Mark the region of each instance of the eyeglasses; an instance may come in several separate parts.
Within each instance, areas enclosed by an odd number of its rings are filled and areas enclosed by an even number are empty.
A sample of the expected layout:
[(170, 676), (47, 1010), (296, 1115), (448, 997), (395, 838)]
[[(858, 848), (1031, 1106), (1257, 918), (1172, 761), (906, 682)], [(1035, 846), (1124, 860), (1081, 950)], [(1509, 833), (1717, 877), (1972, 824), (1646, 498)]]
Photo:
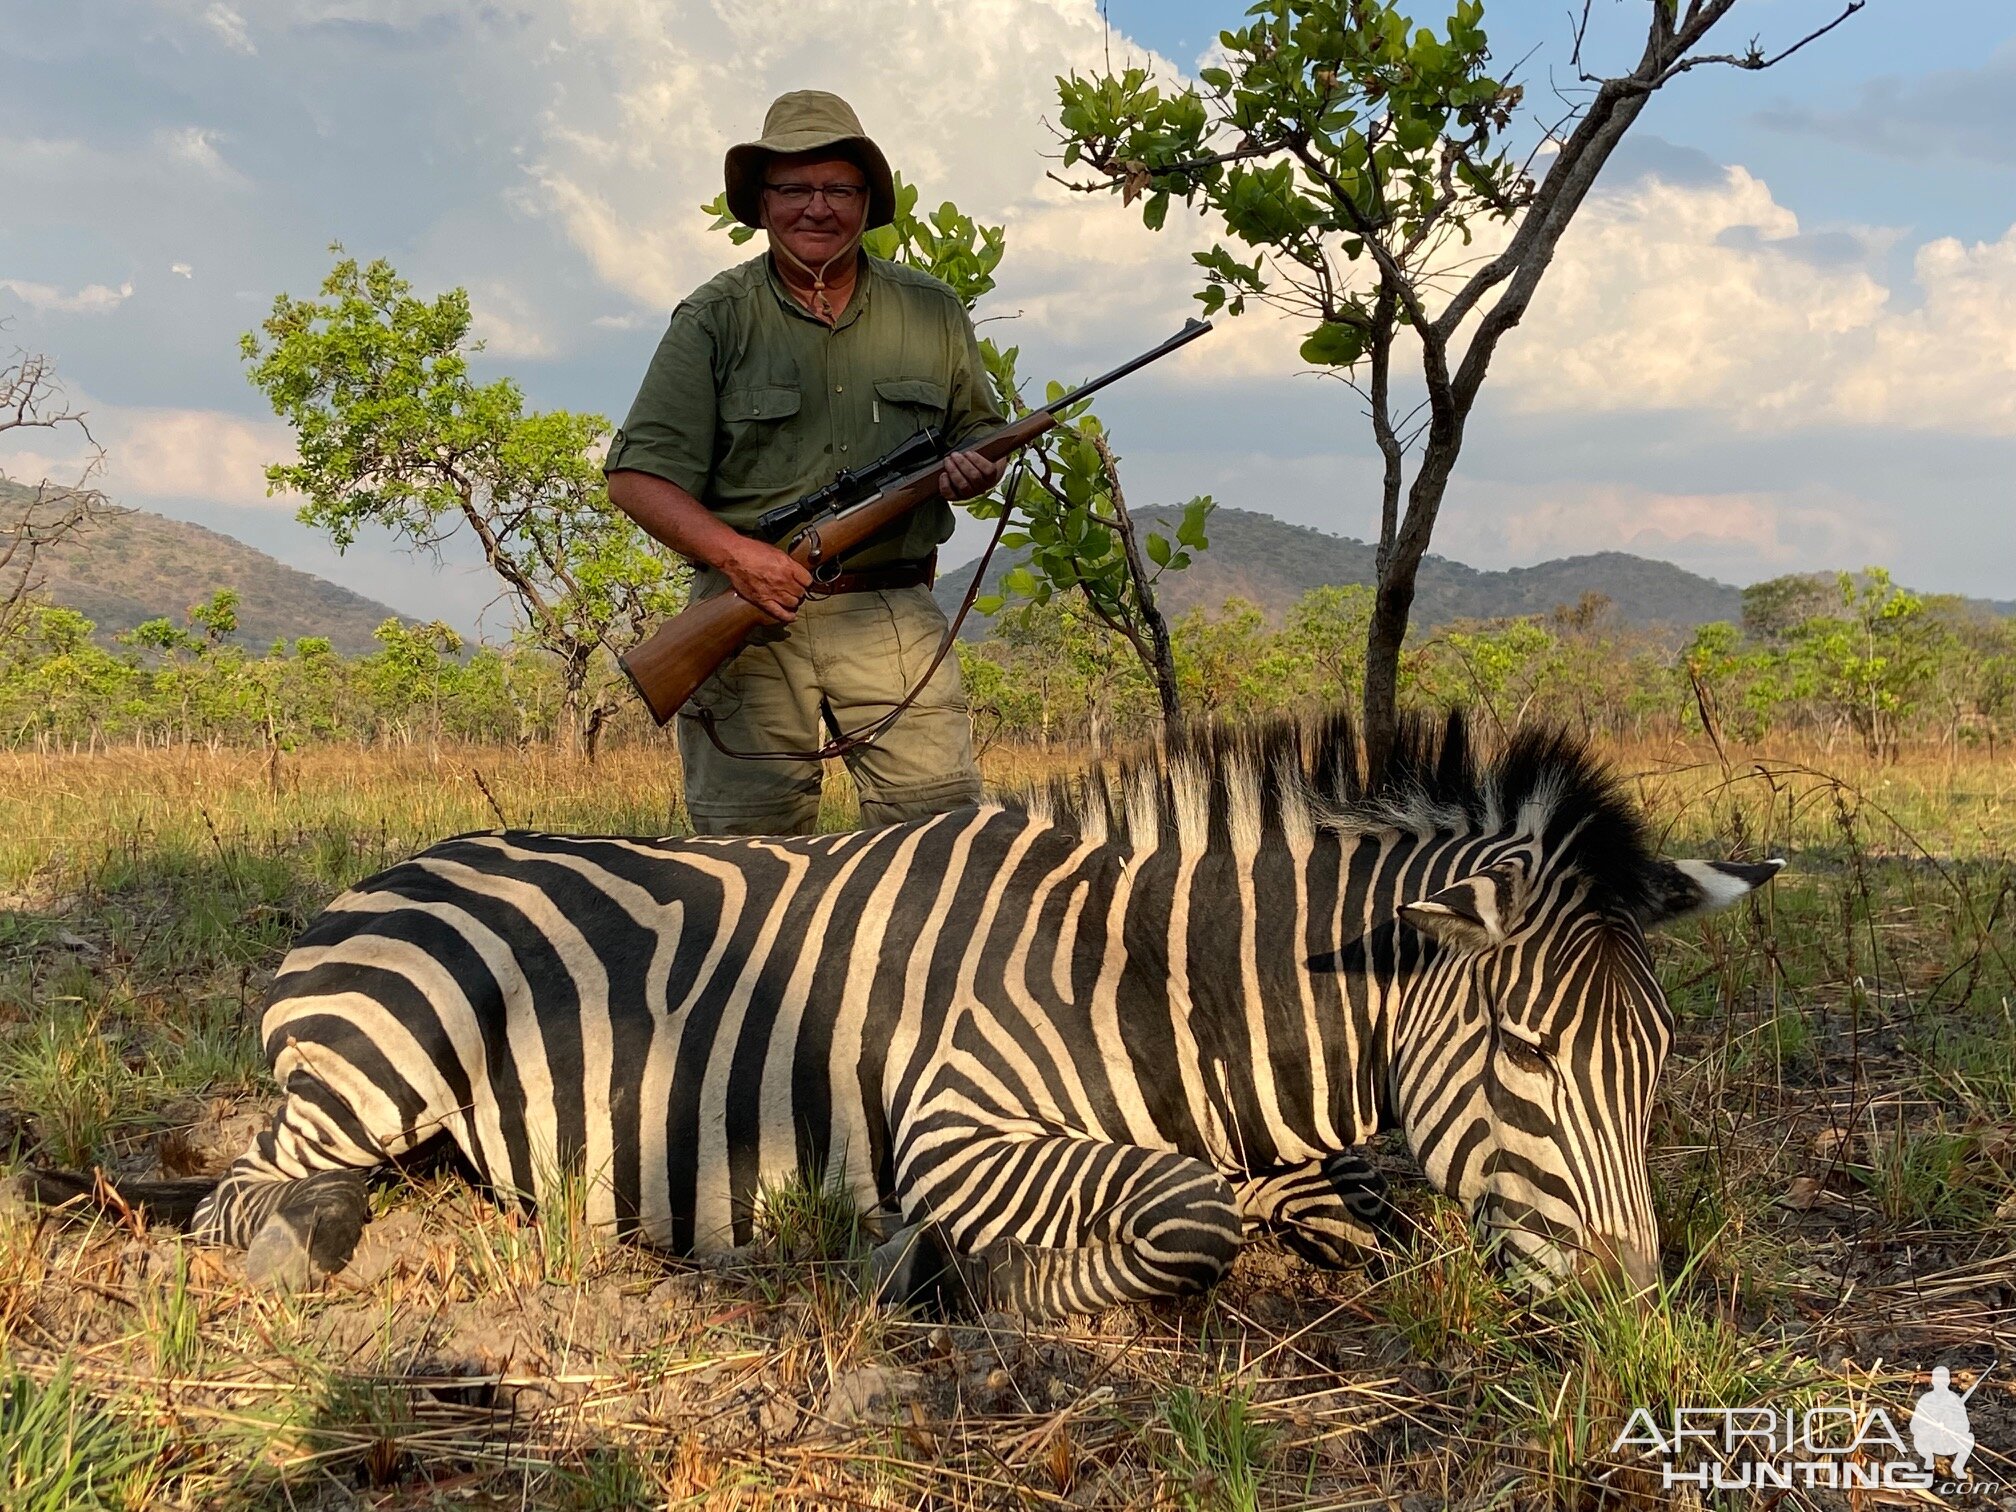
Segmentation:
[(836, 210), (847, 210), (869, 193), (867, 187), (862, 185), (837, 184), (820, 186), (799, 182), (767, 183), (762, 187), (788, 207), (798, 210), (807, 207), (815, 195), (823, 196), (828, 206)]

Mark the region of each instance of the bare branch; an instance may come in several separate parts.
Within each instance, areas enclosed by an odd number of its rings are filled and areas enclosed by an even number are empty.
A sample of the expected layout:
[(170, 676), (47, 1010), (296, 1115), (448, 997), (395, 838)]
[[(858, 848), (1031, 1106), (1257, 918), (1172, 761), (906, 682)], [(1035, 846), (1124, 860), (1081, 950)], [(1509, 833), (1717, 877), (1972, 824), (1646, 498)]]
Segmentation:
[(1684, 72), (1708, 64), (1730, 66), (1749, 71), (1761, 71), (1775, 66), (1833, 30), (1866, 6), (1867, 0), (1850, 0), (1839, 15), (1775, 54), (1766, 56), (1754, 37), (1743, 55), (1722, 54), (1704, 55), (1682, 59), (1671, 67), (1657, 82), (1662, 84)]
[(53, 365), (45, 355), (17, 350), (0, 371), (0, 433), (19, 429), (74, 430), (86, 444), (75, 482), (63, 483), (44, 477), (29, 485), (9, 480), (0, 472), (0, 642), (6, 641), (22, 622), (31, 599), (46, 585), (46, 575), (37, 574), (40, 553), (115, 512), (92, 480), (102, 469), (104, 452), (92, 436), (84, 413), (64, 405)]

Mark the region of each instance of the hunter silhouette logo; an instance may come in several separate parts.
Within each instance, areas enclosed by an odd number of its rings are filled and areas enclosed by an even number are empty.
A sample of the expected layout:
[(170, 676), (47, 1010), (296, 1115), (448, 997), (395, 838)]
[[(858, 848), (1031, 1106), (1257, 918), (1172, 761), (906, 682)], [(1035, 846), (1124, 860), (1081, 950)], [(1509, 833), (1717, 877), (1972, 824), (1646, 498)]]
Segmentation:
[(1994, 1368), (1993, 1364), (1978, 1375), (1964, 1393), (1956, 1394), (1950, 1387), (1950, 1373), (1945, 1365), (1936, 1366), (1931, 1373), (1931, 1388), (1920, 1397), (1909, 1422), (1913, 1446), (1928, 1472), (1934, 1471), (1936, 1457), (1950, 1458), (1950, 1473), (1958, 1478), (1968, 1476), (1965, 1465), (1975, 1445), (1966, 1404)]
[[(1976, 1446), (1966, 1403), (2000, 1361), (1980, 1371), (1963, 1393), (1954, 1391), (1948, 1366), (1935, 1367), (1908, 1420), (1909, 1444), (1886, 1408), (1868, 1403), (1819, 1402), (1805, 1407), (1675, 1407), (1665, 1419), (1642, 1407), (1632, 1410), (1611, 1452), (1635, 1451), (1640, 1459), (1657, 1459), (1666, 1489), (1687, 1485), (1706, 1490), (1828, 1489), (1959, 1492), (1973, 1478), (1967, 1464)], [(1948, 1461), (1947, 1480), (1938, 1481), (1939, 1460)]]

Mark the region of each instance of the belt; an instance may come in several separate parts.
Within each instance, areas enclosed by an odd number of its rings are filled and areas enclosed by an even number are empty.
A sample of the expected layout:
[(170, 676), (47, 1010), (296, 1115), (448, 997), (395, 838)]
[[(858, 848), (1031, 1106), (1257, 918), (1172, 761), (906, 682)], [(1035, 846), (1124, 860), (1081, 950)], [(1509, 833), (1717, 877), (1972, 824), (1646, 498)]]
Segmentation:
[(930, 587), (935, 579), (937, 555), (935, 551), (922, 560), (895, 563), (836, 573), (830, 577), (817, 578), (813, 592), (827, 595), (861, 592), (878, 592), (921, 586)]

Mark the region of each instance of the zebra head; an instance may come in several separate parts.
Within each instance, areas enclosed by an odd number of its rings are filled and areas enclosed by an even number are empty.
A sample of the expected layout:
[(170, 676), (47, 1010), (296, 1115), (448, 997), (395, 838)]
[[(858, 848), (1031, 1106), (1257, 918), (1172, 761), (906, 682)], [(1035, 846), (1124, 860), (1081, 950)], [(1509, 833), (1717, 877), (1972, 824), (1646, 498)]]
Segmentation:
[(1395, 1043), (1397, 1109), (1418, 1157), (1439, 1188), (1469, 1205), (1480, 1235), (1499, 1243), (1514, 1278), (1543, 1291), (1572, 1276), (1610, 1275), (1641, 1291), (1659, 1278), (1660, 1246), (1645, 1149), (1656, 1083), (1673, 1039), (1672, 1016), (1647, 947), (1646, 930), (1731, 904), (1773, 877), (1783, 862), (1748, 864), (1639, 858), (1627, 868), (1577, 865), (1583, 846), (1549, 843), (1545, 833), (1574, 818), (1557, 813), (1481, 852), (1464, 874), (1398, 912), (1424, 946), (1406, 1017), (1413, 1028)]

